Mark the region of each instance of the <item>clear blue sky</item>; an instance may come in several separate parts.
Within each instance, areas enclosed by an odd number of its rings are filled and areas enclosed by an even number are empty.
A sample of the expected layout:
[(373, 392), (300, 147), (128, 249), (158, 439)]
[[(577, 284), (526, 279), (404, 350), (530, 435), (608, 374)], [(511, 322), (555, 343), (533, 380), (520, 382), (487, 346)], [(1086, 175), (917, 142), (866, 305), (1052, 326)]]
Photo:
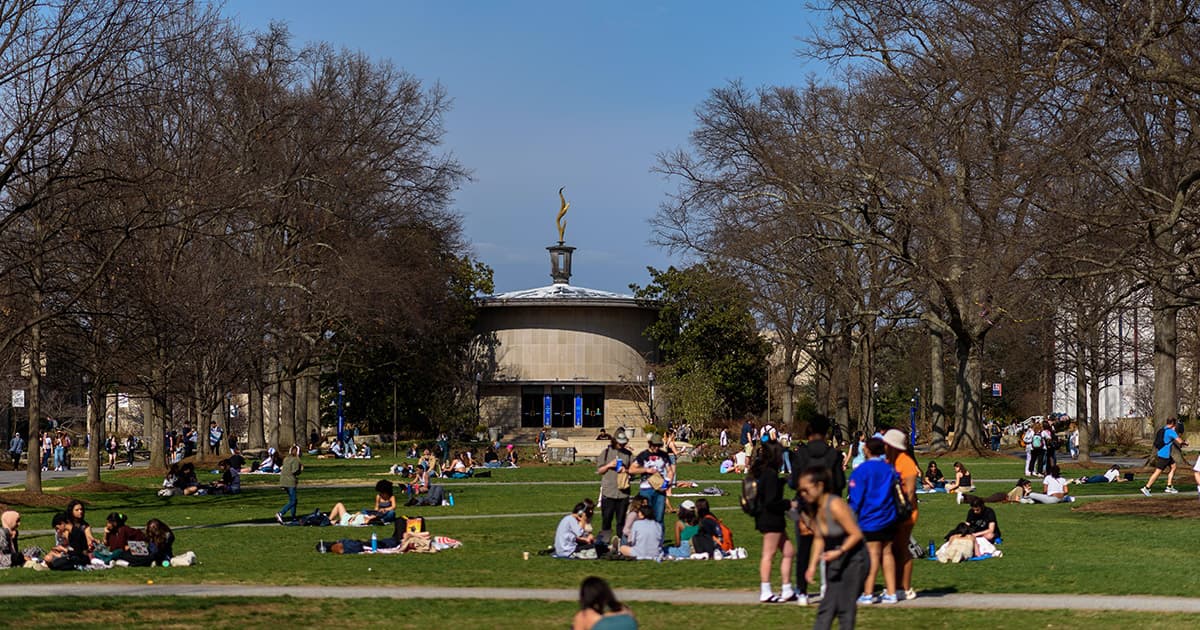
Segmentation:
[(393, 62), (428, 84), (441, 83), (452, 97), (444, 148), (472, 171), (472, 179), (456, 193), (454, 207), (464, 218), (465, 233), (477, 257), (494, 269), (497, 292), (550, 285), (548, 247), (556, 241), (557, 188), (564, 185), (571, 208), (567, 216), (566, 243), (576, 247), (572, 285), (622, 292), (649, 279), (645, 267), (684, 263), (649, 243), (649, 220), (676, 185), (650, 172), (658, 153), (686, 145), (697, 107), (712, 89), (739, 78), (748, 86), (802, 84), (814, 69), (795, 54), (813, 19), (800, 0), (745, 3), (713, 0), (657, 2), (613, 1), (574, 2), (392, 1), (228, 0), (223, 12), (247, 28), (261, 29), (274, 20), (287, 23), (298, 44), (319, 40)]

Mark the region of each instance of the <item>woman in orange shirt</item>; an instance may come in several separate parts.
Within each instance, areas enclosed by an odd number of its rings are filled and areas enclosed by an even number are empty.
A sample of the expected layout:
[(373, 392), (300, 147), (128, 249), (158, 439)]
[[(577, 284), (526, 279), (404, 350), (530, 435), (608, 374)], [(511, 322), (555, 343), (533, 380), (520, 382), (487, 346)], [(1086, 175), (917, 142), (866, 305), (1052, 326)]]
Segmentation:
[(887, 452), (887, 459), (899, 475), (902, 488), (913, 508), (911, 517), (905, 521), (897, 523), (897, 529), (892, 548), (895, 559), (896, 581), (899, 590), (903, 590), (905, 600), (914, 599), (917, 595), (911, 584), (912, 578), (913, 560), (909, 550), (909, 541), (918, 517), (917, 504), (915, 493), (920, 474), (920, 470), (914, 458), (911, 454), (907, 436), (904, 432), (896, 429), (889, 429), (883, 436)]

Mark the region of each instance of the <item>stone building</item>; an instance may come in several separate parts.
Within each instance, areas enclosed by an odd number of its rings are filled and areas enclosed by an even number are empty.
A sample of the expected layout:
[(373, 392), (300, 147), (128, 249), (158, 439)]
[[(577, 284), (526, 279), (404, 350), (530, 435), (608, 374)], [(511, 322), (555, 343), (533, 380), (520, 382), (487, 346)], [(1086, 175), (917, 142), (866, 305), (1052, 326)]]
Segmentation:
[(648, 367), (658, 360), (657, 348), (642, 332), (656, 319), (658, 307), (630, 296), (569, 285), (573, 248), (559, 244), (550, 248), (552, 285), (483, 297), (476, 331), (487, 358), (477, 384), (481, 423), (506, 432), (519, 429), (614, 429), (621, 426), (641, 428), (649, 421), (654, 394), (653, 375)]

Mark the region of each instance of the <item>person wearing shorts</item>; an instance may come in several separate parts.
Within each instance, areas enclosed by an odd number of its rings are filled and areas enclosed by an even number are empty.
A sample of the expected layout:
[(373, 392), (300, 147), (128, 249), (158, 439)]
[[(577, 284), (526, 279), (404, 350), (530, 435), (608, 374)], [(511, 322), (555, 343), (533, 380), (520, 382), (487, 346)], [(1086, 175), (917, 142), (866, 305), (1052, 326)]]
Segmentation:
[[(893, 495), (896, 473), (883, 457), (885, 450), (884, 441), (878, 438), (870, 438), (865, 442), (866, 460), (853, 471), (848, 483), (850, 508), (855, 512), (866, 542), (869, 559), (869, 565), (862, 593), (858, 600), (858, 604), (884, 603), (889, 604), (897, 603), (895, 562), (892, 549), (897, 531), (897, 514)], [(877, 600), (874, 595), (875, 581), (882, 565), (886, 593)]]
[(1167, 419), (1163, 432), (1162, 446), (1156, 451), (1155, 468), (1144, 487), (1140, 490), (1143, 495), (1150, 496), (1152, 487), (1156, 480), (1163, 471), (1167, 470), (1167, 484), (1164, 493), (1174, 494), (1178, 492), (1173, 486), (1173, 480), (1176, 470), (1176, 464), (1172, 456), (1172, 451), (1177, 445), (1181, 448), (1187, 444), (1179, 435), (1176, 429), (1177, 425), (1177, 419), (1172, 417)]

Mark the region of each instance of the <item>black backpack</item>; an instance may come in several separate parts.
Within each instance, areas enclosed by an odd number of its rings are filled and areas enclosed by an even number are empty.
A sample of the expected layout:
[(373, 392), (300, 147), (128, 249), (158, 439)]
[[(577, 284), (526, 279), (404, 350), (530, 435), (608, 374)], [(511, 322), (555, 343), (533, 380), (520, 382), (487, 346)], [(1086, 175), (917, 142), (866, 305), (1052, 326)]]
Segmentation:
[(762, 513), (764, 499), (759, 491), (758, 483), (755, 477), (749, 475), (742, 480), (742, 489), (740, 499), (740, 504), (743, 511), (750, 516), (757, 516)]
[(1165, 444), (1165, 434), (1166, 426), (1159, 428), (1155, 433), (1153, 445), (1155, 450), (1161, 449)]

